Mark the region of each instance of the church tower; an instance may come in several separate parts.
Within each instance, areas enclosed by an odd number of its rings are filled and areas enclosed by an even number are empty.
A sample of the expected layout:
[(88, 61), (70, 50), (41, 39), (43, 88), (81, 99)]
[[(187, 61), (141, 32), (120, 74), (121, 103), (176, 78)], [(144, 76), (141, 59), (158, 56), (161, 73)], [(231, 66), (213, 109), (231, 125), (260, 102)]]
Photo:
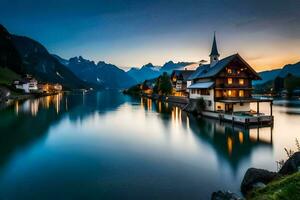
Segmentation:
[(220, 54), (218, 52), (216, 40), (215, 33), (214, 34), (214, 35), (212, 47), (211, 52), (209, 56), (210, 56), (210, 66), (213, 67), (219, 60), (219, 58)]

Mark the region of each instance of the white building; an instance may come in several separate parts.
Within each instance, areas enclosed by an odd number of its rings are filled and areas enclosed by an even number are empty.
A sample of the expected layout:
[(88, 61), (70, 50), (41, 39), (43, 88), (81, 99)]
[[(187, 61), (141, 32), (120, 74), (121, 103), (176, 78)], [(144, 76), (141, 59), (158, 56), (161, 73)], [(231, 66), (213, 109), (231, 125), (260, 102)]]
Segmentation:
[(38, 91), (38, 84), (37, 80), (28, 76), (26, 77), (21, 80), (15, 80), (13, 83), (13, 84), (17, 90), (18, 89), (22, 90), (26, 93), (34, 92)]
[(205, 100), (206, 110), (209, 111), (237, 112), (244, 111), (250, 111), (250, 102), (257, 102), (257, 99), (252, 99), (252, 80), (257, 80), (261, 79), (254, 69), (238, 54), (235, 54), (219, 60), (219, 54), (215, 36), (214, 36), (212, 48), (210, 56), (210, 64), (203, 65), (199, 66), (195, 72), (189, 77), (188, 87), (190, 99), (195, 99), (202, 98)]

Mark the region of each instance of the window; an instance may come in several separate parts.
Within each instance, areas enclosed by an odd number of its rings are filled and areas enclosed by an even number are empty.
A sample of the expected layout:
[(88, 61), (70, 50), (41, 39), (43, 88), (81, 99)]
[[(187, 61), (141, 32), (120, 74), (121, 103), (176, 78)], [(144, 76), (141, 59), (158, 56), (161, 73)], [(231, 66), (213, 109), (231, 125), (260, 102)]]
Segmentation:
[(210, 95), (210, 91), (207, 89), (202, 89), (201, 91), (201, 95)]
[(239, 97), (244, 97), (244, 90), (239, 90)]
[(227, 82), (230, 86), (233, 82), (233, 79), (232, 78), (228, 78), (227, 81)]
[(228, 74), (232, 74), (232, 69), (228, 68), (227, 71)]
[(232, 95), (232, 91), (230, 90), (228, 90), (228, 96), (231, 97)]
[(244, 79), (239, 79), (239, 83), (240, 85), (244, 85)]

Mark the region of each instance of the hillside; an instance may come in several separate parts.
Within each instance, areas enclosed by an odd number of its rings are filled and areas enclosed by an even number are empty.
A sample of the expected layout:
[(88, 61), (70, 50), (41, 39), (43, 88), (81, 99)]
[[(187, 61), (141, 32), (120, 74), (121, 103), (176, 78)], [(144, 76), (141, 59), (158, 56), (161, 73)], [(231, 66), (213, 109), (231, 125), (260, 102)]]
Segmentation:
[(12, 69), (0, 67), (0, 84), (9, 85), (15, 80), (20, 78), (20, 75), (11, 70)]
[(277, 69), (266, 71), (260, 72), (259, 75), (261, 76), (262, 80), (256, 81), (254, 81), (253, 85), (263, 84), (269, 81), (274, 81), (277, 77), (284, 78), (289, 74), (300, 77), (300, 62), (297, 62), (299, 63), (285, 65), (285, 66), (279, 69)]
[(82, 81), (75, 76), (68, 68), (61, 64), (58, 60), (48, 53), (47, 49), (39, 43), (27, 37), (13, 35), (12, 38), (13, 42), (22, 58), (23, 64), (23, 68), (22, 72), (30, 74), (37, 78), (38, 80), (43, 82), (58, 83), (62, 84), (65, 88), (85, 88), (89, 87), (88, 84)]
[(0, 67), (8, 67), (16, 72), (20, 72), (22, 68), (22, 60), (17, 50), (16, 49), (12, 40), (12, 38), (8, 31), (0, 24)]
[(19, 74), (32, 74), (35, 78), (41, 82), (58, 83), (62, 84), (66, 88), (72, 89), (87, 88), (91, 87), (90, 83), (84, 82), (79, 79), (67, 68), (58, 61), (58, 60), (48, 53), (47, 49), (40, 43), (30, 38), (23, 36), (12, 35), (0, 24), (0, 40), (1, 44), (5, 44), (0, 46), (0, 65), (8, 68)]

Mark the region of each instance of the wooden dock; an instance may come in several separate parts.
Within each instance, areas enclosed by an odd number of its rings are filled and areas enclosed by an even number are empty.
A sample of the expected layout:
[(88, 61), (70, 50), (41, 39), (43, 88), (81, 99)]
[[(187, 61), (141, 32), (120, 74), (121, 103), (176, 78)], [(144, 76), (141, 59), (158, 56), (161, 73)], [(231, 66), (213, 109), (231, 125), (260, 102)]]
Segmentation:
[(239, 113), (225, 113), (217, 112), (203, 111), (202, 114), (203, 116), (213, 118), (218, 119), (221, 121), (225, 121), (239, 124), (250, 125), (256, 124), (259, 125), (273, 124), (273, 119), (274, 119), (272, 115), (269, 115), (259, 114), (251, 116), (249, 115), (242, 115)]

